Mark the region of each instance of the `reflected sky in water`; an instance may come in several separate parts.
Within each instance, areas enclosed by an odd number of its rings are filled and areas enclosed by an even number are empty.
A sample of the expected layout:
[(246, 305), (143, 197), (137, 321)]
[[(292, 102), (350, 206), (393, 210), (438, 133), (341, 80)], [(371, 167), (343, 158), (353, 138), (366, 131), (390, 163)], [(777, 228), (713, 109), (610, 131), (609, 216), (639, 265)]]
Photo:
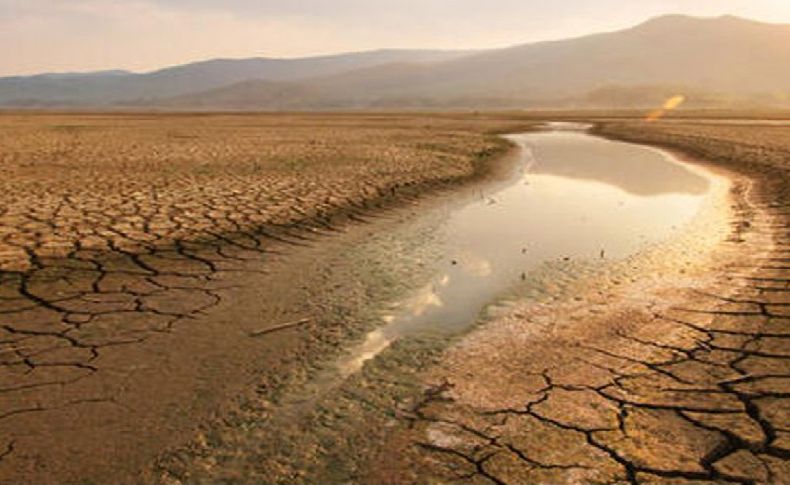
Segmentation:
[(592, 137), (582, 143), (574, 142), (580, 134), (569, 132), (543, 133), (539, 142), (529, 142), (534, 139), (527, 138), (528, 156), (531, 150), (531, 157), (529, 171), (534, 174), (543, 174), (560, 176), (574, 179), (596, 181), (608, 184), (635, 195), (646, 196), (673, 193), (698, 195), (707, 192), (708, 182), (705, 178), (691, 172), (681, 165), (667, 162), (666, 152), (646, 148), (642, 146), (625, 144)]
[(698, 210), (709, 185), (707, 179), (687, 169), (664, 152), (641, 146), (609, 141), (580, 132), (562, 130), (509, 136), (521, 148), (521, 172), (514, 184), (490, 194), (481, 192), (474, 201), (460, 208), (445, 208), (440, 231), (445, 257), (440, 261), (434, 279), (398, 305), (382, 327), (372, 333), (339, 367), (344, 374), (353, 373), (395, 339), (405, 335), (457, 332), (473, 324), (481, 309), (509, 289), (526, 274), (544, 262), (565, 259), (600, 259), (602, 250), (608, 260), (627, 257), (646, 244), (667, 238), (693, 217)]

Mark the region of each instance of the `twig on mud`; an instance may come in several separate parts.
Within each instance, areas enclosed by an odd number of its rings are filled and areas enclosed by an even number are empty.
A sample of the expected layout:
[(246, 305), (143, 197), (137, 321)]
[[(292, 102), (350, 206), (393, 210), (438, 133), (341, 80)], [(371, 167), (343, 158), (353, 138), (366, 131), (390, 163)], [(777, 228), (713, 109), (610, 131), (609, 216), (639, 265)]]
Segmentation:
[(249, 332), (249, 337), (256, 337), (260, 336), (277, 331), (298, 326), (310, 322), (310, 318), (305, 318), (289, 322), (259, 330)]

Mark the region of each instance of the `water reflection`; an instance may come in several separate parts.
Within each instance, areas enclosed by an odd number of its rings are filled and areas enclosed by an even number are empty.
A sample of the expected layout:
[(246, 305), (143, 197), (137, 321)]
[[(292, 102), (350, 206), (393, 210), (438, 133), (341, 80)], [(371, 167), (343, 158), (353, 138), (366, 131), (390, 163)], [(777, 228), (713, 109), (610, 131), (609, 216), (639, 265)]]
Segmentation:
[(443, 303), (439, 294), (439, 288), (446, 286), (449, 282), (449, 276), (445, 275), (440, 279), (438, 283), (432, 283), (425, 286), (419, 290), (408, 300), (402, 306), (404, 311), (414, 316), (422, 316), (426, 311), (432, 307), (442, 307)]
[[(577, 133), (558, 132), (541, 134), (540, 142), (535, 142), (535, 135), (516, 135), (509, 138), (515, 142), (527, 144), (531, 151), (532, 161), (529, 171), (534, 174), (545, 174), (583, 180), (591, 180), (610, 184), (632, 194), (646, 196), (670, 193), (691, 194), (701, 194), (707, 192), (709, 181), (678, 164), (669, 162), (665, 152), (649, 149), (642, 146), (619, 143)], [(588, 138), (582, 143), (577, 142), (580, 135)]]
[(709, 184), (707, 179), (690, 171), (661, 152), (650, 148), (604, 140), (579, 132), (552, 130), (509, 137), (521, 146), (523, 173), (513, 184), (494, 193), (484, 194), (466, 206), (441, 208), (443, 258), (437, 262), (436, 275), (428, 284), (416, 291), (385, 317), (385, 324), (375, 331), (339, 365), (343, 375), (355, 372), (367, 361), (403, 335), (444, 334), (457, 332), (473, 324), (481, 309), (542, 263), (553, 260), (619, 258), (632, 254), (645, 244), (666, 238), (696, 214)]

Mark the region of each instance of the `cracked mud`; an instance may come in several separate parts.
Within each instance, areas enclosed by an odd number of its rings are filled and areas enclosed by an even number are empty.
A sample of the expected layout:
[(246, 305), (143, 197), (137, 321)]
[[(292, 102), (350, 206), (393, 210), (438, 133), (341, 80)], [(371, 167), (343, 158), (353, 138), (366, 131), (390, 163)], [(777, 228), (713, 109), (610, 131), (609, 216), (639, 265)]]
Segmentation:
[[(246, 344), (249, 332), (303, 315), (305, 306), (287, 285), (307, 278), (305, 268), (272, 270), (291, 248), (308, 247), (345, 220), (357, 218), (372, 208), (481, 174), (481, 161), (502, 151), (503, 143), (482, 132), (493, 123), (425, 117), (341, 117), (82, 115), (8, 115), (0, 119), (0, 402), (0, 482), (134, 481), (159, 451), (189, 437), (196, 423), (218, 407), (228, 382), (249, 379), (253, 365), (274, 370), (284, 358), (272, 352), (278, 345), (299, 354), (299, 345), (274, 338)], [(255, 286), (269, 290), (268, 294), (249, 294)]]
[[(340, 283), (314, 264), (330, 253), (315, 249), (322, 234), (335, 231), (337, 218), (360, 218), (395, 189), (408, 194), (471, 176), (475, 156), (496, 149), (477, 132), (517, 121), (472, 121), (422, 118), (340, 119), (241, 117), (220, 123), (194, 118), (190, 129), (166, 119), (132, 119), (120, 149), (100, 142), (121, 136), (111, 120), (49, 119), (46, 130), (24, 118), (5, 120), (0, 136), (5, 203), (0, 211), (0, 483), (149, 482), (181, 483), (225, 481), (401, 483), (785, 483), (790, 481), (790, 271), (789, 134), (786, 127), (606, 124), (598, 129), (607, 136), (682, 149), (734, 172), (732, 228), (709, 256), (690, 255), (697, 247), (673, 249), (567, 286), (546, 300), (520, 300), (442, 353), (403, 342), (325, 400), (316, 417), (284, 424), (272, 420), (271, 390), (291, 372), (302, 373), (314, 355), (344, 343), (355, 313), (308, 297), (300, 289), (336, 285), (346, 307), (375, 298), (351, 279)], [(333, 308), (336, 324), (324, 327), (315, 321), (252, 339), (248, 335)], [(252, 387), (255, 401), (239, 418), (222, 403)], [(320, 143), (309, 156), (289, 152), (296, 143), (329, 137), (339, 141), (340, 149)], [(361, 154), (348, 147), (361, 141), (343, 130), (349, 127), (377, 140)], [(393, 138), (404, 142), (380, 162), (354, 165), (392, 147)], [(161, 153), (186, 153), (162, 165)], [(393, 133), (377, 125), (365, 132), (370, 123), (398, 125)], [(232, 135), (240, 152), (224, 152)], [(296, 177), (294, 161), (309, 175)], [(153, 132), (166, 139), (149, 144)]]

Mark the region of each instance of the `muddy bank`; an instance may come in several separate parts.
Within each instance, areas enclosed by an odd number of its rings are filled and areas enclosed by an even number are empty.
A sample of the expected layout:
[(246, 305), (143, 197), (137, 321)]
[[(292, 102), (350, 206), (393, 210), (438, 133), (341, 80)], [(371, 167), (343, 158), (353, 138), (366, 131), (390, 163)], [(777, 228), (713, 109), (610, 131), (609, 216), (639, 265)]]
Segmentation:
[[(387, 211), (406, 210), (424, 194), (495, 176), (509, 164), (493, 150), (468, 158), (464, 151), (450, 155), (449, 172), (430, 168), (416, 160), (393, 168), (395, 177), (376, 177), (372, 186), (354, 177), (346, 178), (353, 193), (342, 195), (342, 186), (331, 185), (338, 198), (324, 208), (312, 207), (320, 190), (301, 200), (287, 200), (274, 204), (249, 205), (238, 197), (239, 182), (252, 182), (248, 190), (275, 190), (260, 173), (239, 178), (216, 174), (197, 163), (184, 165), (178, 181), (168, 179), (160, 164), (143, 173), (144, 179), (120, 188), (115, 196), (126, 205), (115, 211), (110, 203), (100, 215), (78, 195), (87, 189), (83, 181), (64, 178), (64, 166), (20, 175), (28, 150), (6, 150), (4, 170), (47, 192), (47, 204), (28, 203), (35, 191), (22, 195), (12, 191), (5, 195), (33, 212), (27, 215), (2, 207), (3, 242), (23, 250), (29, 265), (0, 273), (0, 436), (0, 482), (14, 483), (140, 482), (159, 453), (189, 441), (212, 415), (223, 416), (236, 397), (257, 389), (266, 395), (303, 373), (366, 324), (348, 319), (344, 308), (383, 298), (407, 281), (398, 278), (378, 296), (357, 285), (366, 266), (333, 268), (331, 261), (339, 248), (321, 242), (338, 237), (362, 241), (368, 236), (359, 220), (398, 217)], [(100, 177), (111, 172), (116, 161), (101, 165), (101, 155), (115, 152), (93, 142), (126, 121), (135, 125), (117, 162), (123, 166), (128, 147), (144, 140), (162, 122), (199, 137), (218, 122), (220, 133), (242, 123), (253, 123), (253, 133), (273, 123), (289, 125), (280, 118), (233, 117), (229, 120), (105, 119), (80, 121), (80, 116), (64, 116), (53, 130), (75, 142), (73, 148), (58, 152), (64, 165), (79, 163), (78, 153), (94, 154), (86, 171), (112, 187), (116, 179)], [(188, 199), (201, 207), (196, 213), (187, 206), (168, 212), (172, 224), (160, 226), (150, 208), (161, 207), (168, 185), (190, 177), (232, 185), (230, 195), (219, 190)], [(253, 215), (288, 206), (283, 223), (256, 224)], [(424, 150), (441, 150), (465, 138), (463, 134), (450, 134)], [(168, 242), (158, 231), (175, 228), (190, 237)], [(168, 137), (164, 146), (191, 144), (191, 138)], [(101, 239), (107, 244), (95, 246), (69, 236)], [(64, 232), (58, 242), (47, 237), (62, 224)], [(338, 118), (327, 121), (340, 141)], [(58, 137), (42, 150), (63, 148)], [(194, 146), (216, 146), (215, 136)], [(227, 170), (244, 170), (245, 163), (228, 166)], [(123, 194), (148, 186), (128, 199)], [(223, 211), (244, 217), (223, 217)], [(157, 151), (158, 141), (145, 149)], [(309, 189), (309, 176), (301, 181)], [(359, 128), (354, 120), (348, 130)]]

